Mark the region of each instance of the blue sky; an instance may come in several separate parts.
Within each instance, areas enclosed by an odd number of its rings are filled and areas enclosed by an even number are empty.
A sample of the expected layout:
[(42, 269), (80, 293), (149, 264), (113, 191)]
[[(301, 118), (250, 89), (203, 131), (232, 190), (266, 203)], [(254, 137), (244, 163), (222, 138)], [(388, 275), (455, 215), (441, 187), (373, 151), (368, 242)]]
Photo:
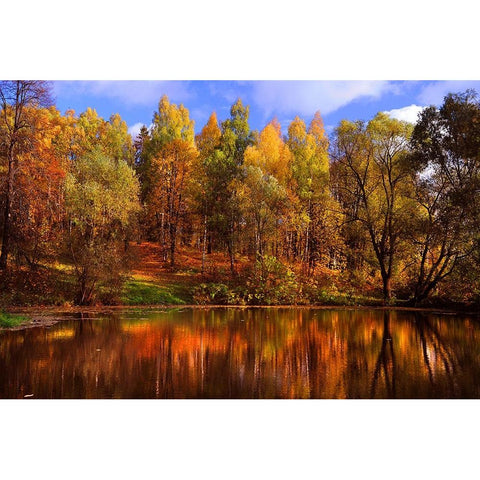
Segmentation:
[(195, 122), (195, 131), (199, 132), (208, 119), (212, 111), (216, 111), (220, 122), (228, 117), (230, 106), (239, 97), (250, 106), (250, 124), (253, 129), (261, 130), (274, 116), (278, 119), (284, 132), (296, 114), (308, 122), (319, 109), (329, 134), (341, 119), (368, 120), (380, 111), (386, 111), (396, 118), (413, 121), (422, 107), (433, 104), (440, 105), (447, 92), (458, 92), (473, 87), (480, 93), (480, 81), (350, 81), (55, 81), (54, 86), (57, 107), (63, 112), (70, 108), (80, 113), (89, 107), (95, 108), (102, 117), (107, 118), (114, 113), (119, 113), (127, 123), (132, 134), (137, 132), (142, 124), (150, 124), (159, 99), (163, 94), (167, 94), (171, 102), (185, 104)]

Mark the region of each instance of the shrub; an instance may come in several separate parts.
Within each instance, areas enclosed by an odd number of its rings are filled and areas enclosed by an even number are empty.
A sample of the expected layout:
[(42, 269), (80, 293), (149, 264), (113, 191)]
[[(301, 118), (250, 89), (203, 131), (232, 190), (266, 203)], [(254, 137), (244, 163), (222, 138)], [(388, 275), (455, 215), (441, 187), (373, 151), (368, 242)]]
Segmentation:
[(240, 297), (237, 292), (233, 290), (227, 285), (220, 283), (203, 283), (194, 288), (194, 295), (193, 293), (195, 303), (202, 304), (237, 304), (241, 302)]
[(253, 271), (249, 275), (246, 286), (246, 303), (259, 305), (296, 304), (301, 290), (295, 276), (294, 272), (284, 265), (275, 257), (265, 255), (258, 259), (255, 264)]

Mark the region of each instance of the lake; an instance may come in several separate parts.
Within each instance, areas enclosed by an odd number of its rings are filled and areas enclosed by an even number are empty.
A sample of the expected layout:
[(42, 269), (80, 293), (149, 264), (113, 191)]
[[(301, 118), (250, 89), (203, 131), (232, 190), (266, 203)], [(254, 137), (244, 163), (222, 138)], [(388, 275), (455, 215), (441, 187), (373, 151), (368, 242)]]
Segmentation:
[(114, 314), (76, 314), (52, 326), (0, 332), (0, 398), (154, 398), (163, 399), (186, 398), (304, 399), (411, 398), (480, 398), (480, 322), (474, 317), (406, 311), (360, 310), (329, 310), (301, 308), (220, 308), (204, 309), (186, 308), (143, 311), (120, 311)]

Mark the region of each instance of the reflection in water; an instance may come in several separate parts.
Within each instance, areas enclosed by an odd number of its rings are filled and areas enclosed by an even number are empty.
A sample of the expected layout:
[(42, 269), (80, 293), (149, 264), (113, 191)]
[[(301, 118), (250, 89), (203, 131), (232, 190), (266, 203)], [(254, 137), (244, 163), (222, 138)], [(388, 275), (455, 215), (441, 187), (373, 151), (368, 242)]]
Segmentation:
[(382, 368), (384, 375), (385, 383), (388, 398), (396, 398), (395, 379), (395, 357), (391, 333), (390, 332), (390, 312), (384, 312), (383, 325), (382, 344), (375, 367), (372, 383), (370, 397), (375, 399), (375, 393), (378, 380)]
[(0, 334), (0, 398), (20, 398), (32, 394), (37, 398), (480, 398), (480, 325), (474, 320), (464, 317), (446, 317), (415, 312), (347, 311), (283, 308), (279, 309), (217, 309), (127, 313), (101, 318), (85, 317), (60, 323), (50, 328), (38, 328)]

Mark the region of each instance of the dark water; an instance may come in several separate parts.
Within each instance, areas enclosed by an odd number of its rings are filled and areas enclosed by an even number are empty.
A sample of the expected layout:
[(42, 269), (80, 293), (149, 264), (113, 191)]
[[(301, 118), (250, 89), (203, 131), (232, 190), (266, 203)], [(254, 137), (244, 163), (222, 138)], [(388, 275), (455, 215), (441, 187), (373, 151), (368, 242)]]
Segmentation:
[(23, 398), (26, 394), (38, 398), (480, 398), (480, 323), (474, 318), (407, 312), (286, 309), (222, 309), (118, 313), (114, 316), (68, 320), (49, 328), (38, 328), (0, 333), (0, 398)]

